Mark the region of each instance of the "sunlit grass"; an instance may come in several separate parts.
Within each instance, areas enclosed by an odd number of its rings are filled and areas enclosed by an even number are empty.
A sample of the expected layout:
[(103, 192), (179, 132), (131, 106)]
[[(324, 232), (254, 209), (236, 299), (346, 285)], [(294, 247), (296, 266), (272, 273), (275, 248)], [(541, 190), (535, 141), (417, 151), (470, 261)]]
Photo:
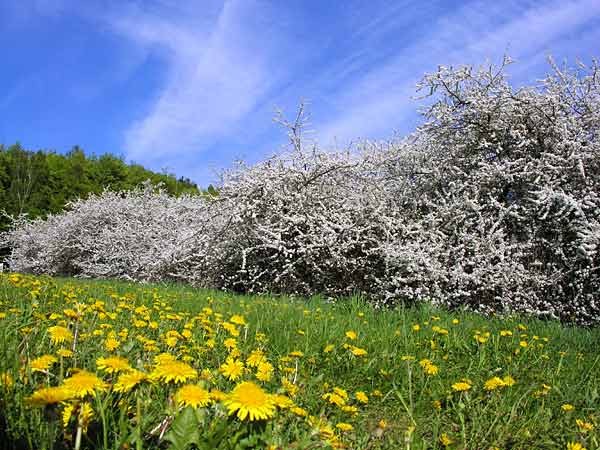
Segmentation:
[(147, 286), (109, 281), (85, 281), (1, 274), (0, 283), (0, 408), (6, 431), (2, 441), (15, 448), (283, 448), (376, 448), (561, 449), (578, 444), (587, 449), (599, 448), (600, 332), (518, 317), (488, 319), (464, 312), (450, 313), (425, 306), (379, 311), (354, 298), (334, 304), (321, 299), (299, 300), (284, 298), (238, 296), (177, 286)]

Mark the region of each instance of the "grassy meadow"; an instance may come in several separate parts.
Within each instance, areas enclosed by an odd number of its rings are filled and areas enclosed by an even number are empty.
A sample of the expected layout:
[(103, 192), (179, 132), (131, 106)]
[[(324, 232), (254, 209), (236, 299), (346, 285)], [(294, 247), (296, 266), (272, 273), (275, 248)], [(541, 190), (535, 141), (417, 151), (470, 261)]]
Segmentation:
[(488, 318), (464, 312), (448, 312), (424, 306), (379, 311), (354, 298), (334, 304), (318, 298), (308, 299), (239, 296), (181, 286), (148, 285), (0, 274), (0, 448), (58, 449), (315, 449), (336, 448), (359, 449), (600, 449), (600, 330), (580, 328), (521, 317)]

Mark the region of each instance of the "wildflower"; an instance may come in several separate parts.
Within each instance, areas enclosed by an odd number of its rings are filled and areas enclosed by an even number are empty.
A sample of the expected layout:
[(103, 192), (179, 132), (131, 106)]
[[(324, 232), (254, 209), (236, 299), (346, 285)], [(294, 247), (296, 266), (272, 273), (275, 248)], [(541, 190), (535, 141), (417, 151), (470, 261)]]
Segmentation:
[(353, 331), (349, 330), (350, 331), (346, 331), (345, 334), (346, 338), (350, 339), (351, 340), (356, 340), (357, 338), (357, 333)]
[(355, 395), (356, 400), (360, 402), (360, 403), (367, 404), (369, 400), (368, 396), (362, 391), (357, 391), (356, 390)]
[(196, 385), (185, 385), (178, 390), (175, 395), (175, 400), (179, 406), (190, 406), (194, 408), (203, 407), (207, 406), (213, 402), (208, 391), (201, 387)]
[(336, 424), (336, 428), (337, 428), (343, 432), (348, 432), (353, 430), (355, 428), (350, 424), (342, 422)]
[(119, 340), (114, 336), (108, 336), (105, 341), (104, 344), (106, 350), (110, 352), (115, 351), (113, 350), (117, 349), (120, 344)]
[(576, 419), (576, 423), (578, 427), (581, 432), (586, 433), (589, 431), (591, 431), (595, 428), (593, 424), (580, 419)]
[(574, 410), (575, 409), (573, 405), (567, 403), (562, 405), (561, 408), (564, 412), (569, 412)]
[(259, 386), (251, 382), (246, 381), (239, 384), (233, 390), (224, 400), (224, 404), (231, 416), (234, 412), (241, 421), (247, 418), (251, 421), (260, 420), (266, 420), (274, 416), (275, 412), (275, 403), (271, 395), (262, 390)]
[(242, 361), (229, 357), (231, 358), (227, 358), (226, 362), (221, 365), (219, 369), (220, 372), (231, 381), (235, 381), (236, 379), (240, 378), (243, 373), (244, 369), (244, 364)]
[(520, 347), (525, 348), (529, 347), (528, 346), (528, 343), (525, 341), (520, 341), (519, 343)]
[(86, 432), (89, 425), (94, 415), (93, 410), (91, 406), (88, 402), (84, 402), (80, 407), (79, 417), (83, 432)]
[(567, 450), (586, 450), (586, 448), (582, 446), (583, 445), (577, 442), (570, 442), (568, 443), (567, 444)]
[(290, 410), (292, 413), (300, 417), (306, 417), (308, 414), (308, 412), (304, 409), (300, 407), (296, 406), (293, 406)]
[(512, 331), (508, 330), (501, 330), (500, 333), (501, 336), (504, 337), (511, 336), (513, 335)]
[(286, 409), (294, 406), (294, 402), (288, 396), (280, 394), (274, 394), (276, 395), (272, 395), (272, 398), (277, 407), (281, 408), (282, 409)]
[(73, 393), (74, 397), (83, 398), (89, 394), (93, 394), (96, 390), (101, 391), (106, 388), (106, 384), (94, 374), (85, 370), (80, 370), (69, 378), (64, 380), (64, 387)]
[(271, 380), (274, 368), (273, 367), (269, 362), (260, 362), (257, 369), (256, 376), (260, 381), (267, 382)]
[(354, 356), (359, 357), (365, 356), (369, 353), (366, 350), (355, 346), (351, 346), (350, 349), (350, 351)]
[(243, 316), (239, 315), (234, 315), (229, 319), (229, 323), (230, 322), (237, 325), (243, 326), (247, 324)]
[(325, 346), (323, 350), (324, 353), (328, 353), (332, 352), (335, 348), (336, 347), (332, 344), (329, 344)]
[(32, 372), (41, 371), (39, 372), (47, 371), (53, 364), (57, 362), (57, 357), (50, 355), (44, 355), (35, 359), (30, 362), (30, 367)]
[(439, 372), (439, 368), (435, 365), (428, 359), (424, 359), (419, 362), (420, 365), (423, 369), (426, 375), (435, 375)]
[(296, 350), (291, 352), (288, 354), (292, 357), (300, 358), (304, 356), (304, 353), (298, 350)]
[(355, 415), (358, 413), (358, 409), (356, 406), (350, 405), (343, 405), (342, 407), (341, 405), (341, 410), (345, 412), (350, 414)]
[(258, 367), (261, 363), (266, 362), (266, 358), (265, 354), (262, 350), (258, 349), (254, 350), (253, 350), (246, 360), (246, 365), (253, 368)]
[(65, 405), (65, 406), (62, 413), (62, 420), (63, 428), (67, 428), (74, 411), (76, 405), (73, 403)]
[(431, 402), (434, 409), (439, 410), (437, 411), (441, 410), (442, 406), (442, 405), (440, 400), (435, 400)]
[(453, 319), (452, 322), (452, 324), (457, 325), (460, 323), (459, 319)]
[(198, 375), (196, 370), (187, 364), (174, 359), (170, 360), (165, 358), (157, 364), (149, 376), (150, 380), (160, 380), (166, 383), (172, 382), (177, 383), (182, 383), (197, 378)]
[(281, 382), (284, 389), (291, 397), (295, 397), (298, 391), (298, 386), (297, 386), (285, 378), (282, 378)]
[(9, 373), (5, 372), (4, 373), (0, 373), (0, 386), (4, 386), (8, 388), (13, 386), (14, 382), (13, 378), (12, 377)]
[(96, 364), (98, 369), (110, 374), (129, 371), (132, 369), (129, 364), (129, 362), (125, 358), (117, 356), (105, 358), (103, 357), (97, 359)]
[(486, 381), (484, 385), (484, 389), (488, 391), (492, 391), (498, 388), (500, 388), (506, 386), (506, 385), (502, 379), (498, 377), (493, 377)]
[(455, 391), (460, 392), (464, 392), (470, 390), (472, 387), (471, 383), (465, 380), (452, 384), (452, 389)]
[(454, 442), (453, 441), (446, 433), (442, 433), (442, 434), (439, 439), (440, 443), (445, 447), (449, 446), (450, 445)]
[(130, 391), (136, 386), (147, 378), (146, 374), (138, 370), (134, 369), (126, 373), (121, 374), (118, 378), (116, 383), (113, 389), (117, 392), (125, 393)]
[(70, 330), (64, 327), (60, 326), (53, 326), (48, 328), (48, 332), (50, 336), (52, 344), (61, 344), (67, 341), (72, 341), (73, 335)]
[(412, 330), (415, 332), (421, 331), (420, 330), (420, 325), (418, 324), (416, 324), (412, 326)]
[(322, 398), (330, 403), (340, 407), (344, 406), (346, 404), (346, 400), (341, 396), (335, 393), (330, 392), (330, 393), (323, 394)]
[(237, 340), (233, 338), (227, 338), (229, 339), (225, 339), (223, 343), (225, 347), (229, 350), (231, 350), (237, 347)]
[(508, 387), (512, 386), (517, 383), (516, 382), (510, 375), (506, 375), (508, 376), (503, 377), (502, 382), (503, 380), (504, 385)]
[(59, 403), (68, 400), (73, 396), (72, 392), (67, 389), (63, 386), (58, 387), (42, 388), (34, 392), (31, 396), (26, 399), (27, 403), (33, 406), (44, 406)]
[(57, 355), (60, 356), (64, 358), (69, 358), (73, 356), (73, 351), (72, 351), (68, 349), (62, 348), (57, 351)]

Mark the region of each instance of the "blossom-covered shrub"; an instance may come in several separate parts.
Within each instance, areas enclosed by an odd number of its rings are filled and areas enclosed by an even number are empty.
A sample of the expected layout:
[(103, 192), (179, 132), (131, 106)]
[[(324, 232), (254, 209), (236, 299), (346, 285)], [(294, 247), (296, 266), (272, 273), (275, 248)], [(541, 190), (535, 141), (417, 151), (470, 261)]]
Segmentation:
[(424, 123), (408, 138), (389, 142), (363, 142), (345, 151), (326, 151), (303, 140), (303, 109), (289, 128), (292, 148), (252, 167), (241, 164), (224, 173), (217, 195), (173, 198), (147, 187), (131, 193), (106, 193), (73, 203), (65, 213), (32, 223), (19, 219), (3, 240), (13, 249), (8, 262), (13, 271), (148, 280), (180, 279), (195, 284), (239, 291), (337, 295), (360, 293), (378, 303), (389, 304), (399, 300), (424, 301), (487, 312), (521, 312), (589, 324), (600, 318), (600, 143), (600, 75), (597, 64), (569, 69), (552, 65), (552, 72), (536, 86), (514, 89), (504, 76), (507, 58), (499, 68), (443, 67), (424, 77), (419, 87), (430, 100), (423, 113)]

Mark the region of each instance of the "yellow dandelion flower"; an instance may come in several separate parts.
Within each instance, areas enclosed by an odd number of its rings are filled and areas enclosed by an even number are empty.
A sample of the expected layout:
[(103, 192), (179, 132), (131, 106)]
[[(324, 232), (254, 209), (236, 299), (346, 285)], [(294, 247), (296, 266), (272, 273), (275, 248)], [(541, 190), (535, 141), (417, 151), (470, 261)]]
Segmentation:
[(516, 382), (511, 376), (507, 375), (508, 376), (503, 377), (502, 382), (503, 380), (504, 385), (508, 387), (512, 386), (517, 383)]
[(465, 381), (463, 381), (452, 384), (452, 389), (455, 391), (460, 392), (464, 392), (469, 390), (473, 387), (472, 386), (471, 384)]
[(272, 377), (274, 369), (273, 365), (268, 362), (261, 362), (258, 366), (256, 374), (256, 378), (261, 381), (266, 382), (270, 381)]
[(73, 397), (73, 393), (67, 389), (63, 385), (58, 387), (42, 388), (36, 391), (29, 397), (26, 400), (27, 403), (33, 406), (44, 406), (58, 403), (66, 401)]
[(76, 405), (74, 403), (70, 403), (70, 404), (65, 405), (62, 413), (62, 420), (63, 428), (67, 428), (69, 424), (70, 420), (73, 415), (74, 410)]
[(291, 352), (290, 351), (289, 356), (297, 358), (300, 358), (304, 356), (304, 354), (303, 352), (298, 350), (295, 350)]
[(82, 398), (89, 394), (93, 394), (96, 391), (102, 391), (106, 389), (106, 384), (94, 374), (85, 370), (80, 370), (69, 378), (64, 380), (64, 387), (68, 390), (72, 392), (75, 397)]
[(290, 408), (290, 412), (291, 412), (297, 416), (302, 417), (306, 417), (308, 416), (308, 412), (304, 409), (300, 407), (296, 406), (292, 406), (294, 407)]
[(203, 388), (197, 385), (185, 385), (178, 390), (175, 395), (175, 400), (179, 406), (190, 406), (194, 408), (204, 407), (209, 405), (213, 402), (209, 392)]
[(266, 358), (265, 354), (262, 350), (258, 349), (254, 349), (250, 354), (246, 360), (246, 365), (249, 367), (255, 368), (257, 367), (262, 363), (266, 362)]
[(564, 412), (569, 412), (574, 410), (575, 409), (573, 405), (567, 403), (562, 405), (561, 408)]
[(118, 339), (117, 338), (113, 336), (108, 336), (104, 342), (105, 349), (110, 352), (114, 351), (115, 350), (119, 347), (120, 343)]
[(567, 445), (566, 449), (569, 450), (586, 450), (586, 449), (583, 445), (578, 442), (568, 442)]
[(362, 391), (356, 391), (355, 394), (355, 399), (361, 403), (366, 404), (369, 402), (369, 399), (367, 395)]
[(325, 346), (323, 350), (324, 353), (328, 353), (332, 352), (335, 348), (335, 345), (331, 344), (329, 344)]
[(98, 369), (107, 373), (112, 374), (122, 372), (126, 372), (132, 370), (126, 358), (116, 356), (106, 358), (102, 357), (97, 359), (96, 364)]
[(296, 385), (285, 378), (282, 378), (281, 381), (282, 386), (287, 393), (292, 397), (295, 397), (298, 392), (299, 388)]
[(360, 357), (365, 356), (368, 354), (367, 351), (361, 348), (355, 346), (351, 346), (350, 349), (351, 353), (355, 356)]
[(484, 385), (484, 389), (488, 391), (492, 391), (506, 386), (506, 385), (502, 379), (496, 376), (491, 378), (486, 381)]
[(346, 338), (350, 339), (351, 340), (356, 340), (357, 338), (357, 334), (355, 331), (349, 330), (350, 331), (346, 331), (345, 334)]
[(232, 358), (227, 358), (226, 362), (220, 366), (219, 371), (227, 378), (232, 381), (234, 381), (241, 377), (244, 371), (244, 364), (242, 361)]
[(34, 359), (30, 363), (30, 367), (32, 372), (40, 371), (41, 372), (48, 371), (52, 365), (58, 361), (56, 357), (52, 355), (44, 355)]
[(280, 409), (285, 409), (293, 407), (295, 405), (293, 400), (291, 400), (288, 396), (280, 394), (274, 394), (276, 395), (272, 395), (272, 398), (277, 407), (282, 408)]
[(421, 331), (420, 330), (421, 328), (419, 324), (416, 324), (412, 326), (412, 330), (415, 332)]
[(5, 372), (1, 373), (0, 374), (0, 386), (3, 386), (8, 388), (12, 387), (14, 383), (14, 379), (13, 378), (9, 373)]
[(342, 396), (334, 392), (331, 392), (323, 394), (322, 398), (330, 403), (340, 407), (344, 406), (346, 403), (346, 399)]
[(83, 432), (86, 432), (89, 425), (93, 418), (94, 414), (91, 404), (87, 402), (83, 402), (80, 407), (79, 416), (80, 422), (82, 426)]
[(155, 367), (148, 377), (153, 381), (161, 381), (165, 383), (175, 382), (176, 383), (183, 383), (197, 378), (198, 374), (196, 370), (186, 363), (173, 359), (163, 358)]
[(453, 441), (446, 433), (442, 433), (442, 434), (439, 439), (440, 443), (445, 447), (447, 447), (453, 443)]
[(593, 430), (595, 428), (593, 424), (589, 422), (587, 422), (581, 419), (576, 419), (576, 423), (578, 427), (581, 432), (586, 433)]
[(352, 415), (354, 415), (358, 414), (358, 409), (356, 406), (352, 405), (345, 405), (340, 407), (341, 410)]
[(513, 335), (512, 331), (508, 330), (501, 330), (500, 332), (500, 336), (505, 337), (509, 337)]
[(57, 355), (60, 356), (64, 358), (68, 358), (72, 357), (74, 353), (70, 350), (65, 348), (62, 348), (57, 351)]
[(231, 350), (237, 347), (237, 340), (234, 338), (227, 338), (229, 339), (225, 339), (223, 343), (225, 347), (229, 350)]
[(246, 381), (239, 384), (233, 390), (224, 400), (224, 404), (230, 415), (236, 414), (241, 421), (247, 418), (251, 421), (260, 420), (266, 420), (274, 416), (276, 408), (275, 403), (271, 395), (262, 390), (259, 386), (254, 383)]
[(238, 337), (240, 335), (240, 331), (238, 329), (234, 324), (227, 322), (226, 322), (222, 324), (222, 325), (225, 330), (229, 332), (230, 335), (234, 337)]
[(441, 410), (442, 406), (441, 401), (439, 400), (434, 400), (433, 402), (432, 400), (432, 405), (435, 410)]
[(140, 371), (134, 369), (128, 372), (120, 374), (115, 384), (114, 389), (116, 392), (125, 393), (130, 391), (136, 386), (143, 381), (147, 379), (147, 375)]
[(342, 422), (336, 424), (336, 428), (337, 428), (343, 432), (348, 432), (353, 430), (355, 428), (350, 424)]
[(243, 326), (247, 324), (243, 316), (239, 315), (234, 315), (229, 319), (229, 323), (230, 322), (237, 325)]
[(215, 401), (223, 401), (226, 397), (227, 399), (227, 394), (219, 390), (211, 390), (210, 393), (210, 397)]
[(529, 347), (528, 346), (528, 343), (525, 341), (520, 341), (519, 343), (520, 347), (525, 348)]
[(48, 332), (50, 336), (52, 344), (61, 344), (67, 341), (72, 341), (73, 337), (72, 332), (68, 328), (61, 326), (53, 326), (48, 328)]

